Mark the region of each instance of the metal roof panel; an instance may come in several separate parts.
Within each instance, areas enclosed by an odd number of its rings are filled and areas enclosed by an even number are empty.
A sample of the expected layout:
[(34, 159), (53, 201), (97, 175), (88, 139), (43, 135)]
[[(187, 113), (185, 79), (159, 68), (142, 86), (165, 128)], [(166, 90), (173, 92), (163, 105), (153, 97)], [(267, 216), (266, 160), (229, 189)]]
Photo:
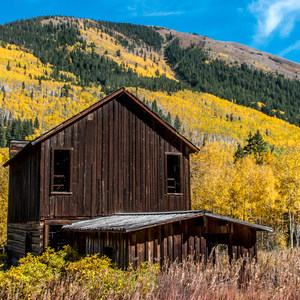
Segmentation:
[(125, 233), (139, 230), (147, 228), (175, 222), (202, 216), (206, 216), (211, 218), (223, 220), (253, 228), (257, 230), (272, 231), (272, 228), (228, 217), (216, 214), (203, 210), (194, 211), (153, 212), (137, 213), (122, 213), (111, 216), (101, 217), (100, 218), (77, 222), (70, 225), (63, 226), (63, 229), (68, 231), (91, 232), (101, 231), (104, 232), (125, 232)]

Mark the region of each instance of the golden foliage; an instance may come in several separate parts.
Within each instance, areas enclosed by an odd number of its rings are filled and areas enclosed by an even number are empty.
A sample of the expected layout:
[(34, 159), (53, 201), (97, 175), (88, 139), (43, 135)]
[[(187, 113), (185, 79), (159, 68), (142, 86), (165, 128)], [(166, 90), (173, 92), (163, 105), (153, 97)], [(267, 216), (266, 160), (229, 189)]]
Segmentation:
[(202, 145), (203, 136), (205, 135), (207, 140), (216, 140), (231, 143), (242, 142), (250, 131), (255, 132), (258, 128), (264, 136), (265, 141), (277, 148), (293, 146), (300, 138), (300, 128), (296, 126), (274, 117), (270, 117), (256, 110), (238, 105), (234, 103), (209, 94), (185, 90), (170, 94), (163, 92), (152, 92), (142, 89), (138, 89), (130, 88), (131, 93), (137, 94), (139, 99), (145, 99), (151, 102), (156, 100), (159, 107), (165, 113), (169, 111), (174, 118), (177, 114), (183, 123), (184, 135), (198, 145)]
[[(80, 24), (81, 28), (80, 33), (86, 40), (89, 46), (92, 42), (96, 45), (95, 52), (101, 55), (104, 55), (110, 59), (116, 61), (119, 65), (121, 64), (125, 65), (125, 68), (131, 68), (135, 72), (141, 76), (150, 77), (156, 77), (163, 74), (167, 77), (171, 79), (175, 79), (175, 74), (174, 73), (164, 59), (163, 54), (153, 51), (149, 51), (145, 48), (140, 47), (136, 46), (133, 52), (131, 52), (126, 49), (113, 37), (103, 32), (99, 31), (95, 28), (84, 28), (83, 22), (81, 19)], [(128, 38), (119, 33), (115, 33), (127, 39)], [(121, 55), (117, 55), (117, 51), (119, 51)], [(89, 52), (92, 49), (89, 47)]]
[(0, 248), (6, 244), (7, 224), (7, 218), (8, 196), (8, 169), (3, 168), (2, 166), (5, 161), (7, 161), (8, 157), (8, 149), (0, 149)]
[[(82, 258), (69, 246), (64, 246), (64, 249), (57, 252), (49, 248), (39, 256), (33, 256), (29, 253), (26, 257), (19, 259), (19, 266), (13, 267), (6, 271), (0, 271), (0, 298), (5, 294), (9, 295), (14, 290), (18, 290), (19, 297), (26, 299), (36, 299), (47, 290), (47, 287), (63, 280), (68, 280), (76, 282), (80, 288), (88, 291), (88, 294), (95, 294), (96, 297), (92, 297), (93, 299), (98, 298), (100, 294), (102, 299), (111, 292), (118, 294), (128, 293), (138, 287), (144, 292), (148, 291), (151, 285), (156, 283), (156, 277), (160, 271), (159, 266), (154, 264), (143, 263), (136, 269), (129, 268), (125, 271), (115, 268), (110, 259), (106, 257), (100, 258), (97, 254), (92, 256), (87, 256)], [(68, 292), (71, 285), (65, 285), (64, 290)], [(65, 297), (50, 297), (57, 299)], [(31, 293), (34, 289), (35, 294)]]
[[(6, 93), (6, 96), (0, 102), (0, 107), (9, 117), (24, 119), (33, 119), (37, 116), (41, 127), (33, 136), (27, 138), (31, 139), (55, 126), (91, 105), (98, 100), (101, 94), (100, 88), (89, 88), (84, 91), (80, 87), (74, 86), (70, 86), (69, 92), (68, 96), (61, 96), (63, 84), (58, 85), (51, 82), (43, 82), (41, 86), (36, 90), (32, 90), (17, 88), (13, 89), (10, 93)], [(3, 93), (0, 92), (0, 98)]]
[[(48, 80), (44, 82), (46, 82), (50, 79), (50, 75), (52, 72), (51, 65), (49, 64), (45, 65), (41, 63), (41, 61), (32, 54), (27, 52), (23, 51), (17, 46), (8, 44), (5, 48), (0, 46), (0, 81), (2, 86), (6, 86), (11, 88), (20, 87), (23, 83), (27, 86), (33, 87), (38, 85), (38, 78), (43, 77)], [(70, 73), (64, 72), (59, 72), (71, 78), (76, 79), (74, 75)], [(52, 80), (51, 85), (52, 87), (54, 85), (59, 86), (64, 83), (54, 83)]]
[[(239, 160), (235, 164), (233, 159), (234, 147), (220, 142), (213, 142), (203, 147), (199, 153), (191, 157), (191, 170), (192, 178), (191, 182), (192, 204), (192, 209), (206, 209), (213, 212), (272, 227), (275, 231), (275, 243), (280, 246), (285, 246), (287, 239), (287, 232), (291, 234), (289, 226), (293, 228), (295, 233), (300, 223), (300, 158), (299, 152), (291, 152), (281, 153), (278, 160), (266, 153), (264, 164), (257, 164), (254, 156), (248, 156)], [(291, 213), (291, 224), (287, 224), (286, 213)], [(299, 238), (295, 240), (299, 243)]]

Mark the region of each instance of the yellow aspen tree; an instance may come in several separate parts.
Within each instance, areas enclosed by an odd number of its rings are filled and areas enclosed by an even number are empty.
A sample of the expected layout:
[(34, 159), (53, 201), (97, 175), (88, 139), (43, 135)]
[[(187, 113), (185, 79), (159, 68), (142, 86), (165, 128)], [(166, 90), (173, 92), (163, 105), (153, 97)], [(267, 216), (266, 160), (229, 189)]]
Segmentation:
[(290, 148), (278, 160), (276, 165), (277, 169), (277, 174), (279, 181), (278, 189), (281, 197), (281, 204), (283, 214), (287, 214), (288, 218), (288, 228), (290, 239), (290, 247), (293, 248), (294, 246), (294, 238), (296, 241), (297, 246), (299, 246), (300, 232), (300, 165), (300, 148)]
[(8, 160), (8, 150), (7, 148), (5, 149), (0, 149), (0, 247), (2, 247), (6, 244), (7, 222), (7, 218), (8, 198), (8, 168), (4, 168), (2, 165), (4, 162)]

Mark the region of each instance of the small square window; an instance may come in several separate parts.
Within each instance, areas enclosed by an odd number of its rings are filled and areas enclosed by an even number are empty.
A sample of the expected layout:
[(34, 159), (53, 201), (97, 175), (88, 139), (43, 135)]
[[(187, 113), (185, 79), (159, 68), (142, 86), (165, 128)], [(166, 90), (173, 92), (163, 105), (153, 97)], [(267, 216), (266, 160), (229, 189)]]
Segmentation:
[(175, 153), (169, 154), (169, 152), (166, 156), (166, 160), (167, 178), (167, 193), (181, 193), (181, 179), (180, 172), (181, 158), (181, 154), (173, 154)]
[(71, 192), (71, 154), (72, 152), (69, 148), (68, 150), (64, 149), (53, 149), (52, 152), (52, 170), (51, 187), (51, 191), (55, 193), (66, 192)]

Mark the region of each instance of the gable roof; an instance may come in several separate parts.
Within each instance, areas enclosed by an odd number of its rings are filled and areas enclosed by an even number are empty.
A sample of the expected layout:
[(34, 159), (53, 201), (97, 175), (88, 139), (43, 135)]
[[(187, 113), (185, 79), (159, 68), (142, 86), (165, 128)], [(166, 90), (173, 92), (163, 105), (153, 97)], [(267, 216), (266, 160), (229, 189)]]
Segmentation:
[(193, 210), (188, 211), (158, 212), (125, 213), (121, 213), (111, 216), (102, 217), (73, 223), (74, 224), (63, 226), (63, 229), (68, 231), (83, 232), (94, 232), (98, 231), (103, 232), (122, 232), (126, 233), (161, 225), (194, 218), (204, 216), (219, 220), (223, 220), (228, 222), (245, 226), (252, 228), (256, 230), (273, 232), (272, 228), (256, 224), (225, 216), (212, 213), (205, 210)]
[(5, 167), (15, 161), (18, 156), (22, 153), (37, 145), (59, 132), (63, 130), (78, 120), (84, 117), (98, 108), (104, 105), (110, 101), (119, 97), (125, 94), (148, 114), (156, 120), (163, 126), (172, 134), (178, 138), (193, 152), (197, 152), (200, 150), (193, 143), (188, 140), (177, 131), (171, 126), (163, 120), (155, 113), (151, 110), (143, 103), (139, 99), (122, 87), (104, 98), (100, 100), (84, 110), (80, 112), (38, 137), (34, 140), (30, 142), (21, 150), (13, 157), (9, 160), (3, 165)]

